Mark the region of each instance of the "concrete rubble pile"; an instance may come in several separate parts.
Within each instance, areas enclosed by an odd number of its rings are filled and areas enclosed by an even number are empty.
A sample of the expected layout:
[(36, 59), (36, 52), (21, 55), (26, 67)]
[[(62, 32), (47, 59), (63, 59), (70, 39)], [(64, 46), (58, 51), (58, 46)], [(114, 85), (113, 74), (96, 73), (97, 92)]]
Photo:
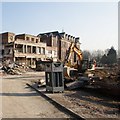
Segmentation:
[(7, 64), (4, 62), (1, 69), (4, 70), (5, 73), (13, 75), (20, 75), (26, 71), (25, 68), (25, 66), (14, 64), (16, 63), (11, 63)]
[(113, 68), (111, 69), (103, 68), (105, 69), (99, 69), (87, 71), (86, 73), (88, 76), (89, 78), (89, 76), (92, 77), (98, 77), (98, 79), (102, 80), (106, 80), (119, 81), (120, 74), (120, 70), (119, 72), (118, 70)]
[(120, 88), (120, 71), (117, 70), (119, 69), (114, 68), (110, 68), (108, 69), (98, 69), (91, 71), (87, 71), (86, 73), (88, 76), (92, 81), (92, 85), (96, 88), (102, 88), (103, 90), (106, 89), (108, 90), (115, 95), (116, 93), (116, 95), (118, 94), (119, 96)]

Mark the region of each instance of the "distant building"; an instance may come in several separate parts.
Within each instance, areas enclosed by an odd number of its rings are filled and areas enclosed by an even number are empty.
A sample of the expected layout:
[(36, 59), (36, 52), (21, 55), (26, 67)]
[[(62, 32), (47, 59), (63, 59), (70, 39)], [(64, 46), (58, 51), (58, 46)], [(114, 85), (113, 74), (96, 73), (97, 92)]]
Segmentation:
[(2, 59), (4, 60), (8, 59), (11, 61), (9, 62), (14, 62), (18, 64), (34, 67), (35, 67), (36, 63), (35, 65), (36, 60), (42, 59), (43, 61), (46, 57), (45, 55), (46, 47), (46, 43), (40, 42), (40, 41), (39, 37), (31, 35), (26, 34), (22, 34), (16, 35), (12, 33), (7, 33), (9, 32), (1, 34), (2, 36), (2, 50), (1, 50), (3, 53)]
[(40, 41), (46, 43), (46, 58), (58, 58), (59, 60), (59, 42), (61, 38), (61, 37), (58, 31), (54, 31), (56, 32), (43, 33), (38, 35), (38, 36), (40, 39)]
[[(76, 42), (77, 47), (80, 48), (80, 44), (78, 36), (77, 38), (76, 38), (72, 36), (65, 33), (65, 32), (60, 33), (57, 31), (53, 31), (55, 32), (42, 33), (41, 35), (41, 33), (37, 36), (40, 38), (41, 42), (47, 43), (46, 44), (46, 52), (47, 50), (46, 55), (48, 57), (53, 57), (51, 58), (57, 57), (59, 60), (64, 61), (66, 53), (66, 52), (68, 49), (71, 43), (72, 42)], [(71, 57), (71, 61), (72, 63), (77, 61), (77, 58), (75, 53), (73, 53)]]
[(0, 50), (1, 56), (0, 54), (1, 58), (0, 56), (1, 61), (4, 59), (10, 59), (12, 62), (14, 60), (13, 55), (13, 43), (15, 39), (15, 34), (13, 33), (8, 32), (0, 34)]
[[(80, 46), (79, 37), (76, 38), (72, 36), (67, 34), (64, 32), (59, 34), (61, 35), (60, 45), (60, 59), (63, 61), (65, 57), (66, 53), (66, 52), (68, 49), (71, 43), (71, 42), (75, 42), (77, 47), (80, 48)], [(73, 53), (71, 57), (71, 63), (73, 63), (77, 61), (77, 57), (76, 53)]]
[[(66, 53), (71, 43), (71, 42), (75, 42), (79, 49), (80, 47), (80, 45), (79, 38), (74, 37), (65, 33), (65, 32), (60, 33), (57, 31), (52, 31), (54, 32), (42, 33), (41, 33), (37, 36), (26, 34), (20, 34), (16, 35), (13, 33), (9, 32), (1, 33), (0, 36), (0, 52), (1, 54), (0, 59), (4, 61), (8, 59), (11, 63), (14, 62), (18, 64), (24, 65), (32, 67), (36, 67), (36, 60), (44, 60), (48, 58), (54, 58), (64, 61)], [(77, 61), (77, 58), (75, 53), (73, 53), (71, 57), (71, 62), (73, 63)]]

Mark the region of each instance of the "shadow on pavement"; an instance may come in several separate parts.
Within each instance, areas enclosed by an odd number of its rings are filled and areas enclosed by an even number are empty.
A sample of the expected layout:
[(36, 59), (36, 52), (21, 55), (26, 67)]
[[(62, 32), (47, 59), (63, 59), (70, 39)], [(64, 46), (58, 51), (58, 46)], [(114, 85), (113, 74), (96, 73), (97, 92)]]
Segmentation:
[(22, 96), (28, 96), (26, 97), (31, 96), (39, 96), (39, 93), (38, 95), (35, 91), (35, 93), (0, 93), (0, 96), (19, 96), (17, 97)]

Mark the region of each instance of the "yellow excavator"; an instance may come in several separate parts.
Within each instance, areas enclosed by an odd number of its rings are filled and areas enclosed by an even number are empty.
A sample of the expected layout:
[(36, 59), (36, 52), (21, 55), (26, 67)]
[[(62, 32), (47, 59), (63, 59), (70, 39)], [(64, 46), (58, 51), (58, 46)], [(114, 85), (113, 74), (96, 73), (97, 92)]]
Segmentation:
[[(72, 77), (70, 75), (70, 71), (76, 71), (77, 73), (81, 73), (85, 72), (88, 68), (88, 60), (83, 60), (83, 56), (82, 52), (76, 45), (76, 43), (72, 42), (66, 53), (66, 55), (64, 61), (64, 65), (63, 63), (64, 67), (64, 77)], [(78, 57), (77, 64), (71, 64), (71, 55), (73, 52), (77, 54)]]

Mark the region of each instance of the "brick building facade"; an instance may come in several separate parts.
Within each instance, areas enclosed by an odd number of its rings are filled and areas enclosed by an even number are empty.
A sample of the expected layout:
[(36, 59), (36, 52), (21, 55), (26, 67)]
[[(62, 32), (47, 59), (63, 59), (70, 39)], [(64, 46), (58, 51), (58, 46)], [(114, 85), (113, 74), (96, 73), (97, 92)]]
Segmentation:
[[(58, 31), (54, 31), (54, 32), (43, 33), (38, 35), (39, 39), (40, 37), (41, 42), (47, 43), (46, 44), (46, 51), (47, 49), (46, 55), (47, 53), (51, 53), (51, 56), (47, 56), (49, 57), (57, 57), (59, 60), (64, 61), (66, 53), (66, 52), (68, 49), (71, 43), (71, 42), (75, 42), (77, 47), (80, 48), (80, 44), (78, 36), (76, 39), (74, 36), (69, 35), (64, 32), (60, 33)], [(77, 58), (76, 53), (73, 53), (71, 57), (71, 62), (73, 63), (77, 61)]]
[[(11, 61), (9, 62), (14, 62), (18, 64), (34, 67), (35, 67), (35, 64), (36, 60), (44, 60), (48, 58), (56, 58), (62, 61), (64, 61), (65, 55), (66, 55), (66, 51), (69, 47), (71, 43), (72, 42), (76, 42), (76, 44), (80, 49), (80, 44), (79, 39), (65, 33), (66, 32), (60, 33), (58, 31), (54, 31), (54, 32), (43, 33), (36, 36), (27, 34), (21, 34), (15, 35), (14, 33), (8, 32), (0, 34), (1, 41), (0, 39), (1, 44), (0, 51), (2, 55), (1, 59), (4, 60), (8, 59)], [(73, 53), (71, 57), (71, 61), (72, 63), (76, 62), (77, 58), (75, 53)]]

